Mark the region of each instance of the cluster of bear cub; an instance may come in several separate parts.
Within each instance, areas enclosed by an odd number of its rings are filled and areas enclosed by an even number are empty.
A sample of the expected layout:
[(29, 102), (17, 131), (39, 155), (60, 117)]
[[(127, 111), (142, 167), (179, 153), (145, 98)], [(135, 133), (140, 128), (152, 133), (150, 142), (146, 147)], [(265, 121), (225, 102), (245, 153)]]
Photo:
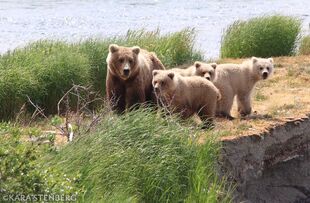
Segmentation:
[(141, 104), (150, 101), (156, 102), (166, 108), (171, 112), (178, 113), (185, 119), (196, 113), (204, 123), (204, 127), (208, 128), (213, 126), (213, 118), (216, 116), (233, 119), (230, 113), (233, 103), (234, 97), (237, 96), (238, 112), (243, 116), (251, 114), (251, 92), (257, 82), (268, 78), (273, 73), (273, 59), (258, 58), (254, 57), (245, 61), (241, 64), (223, 64), (196, 62), (191, 66), (185, 69), (177, 68), (166, 70), (164, 66), (154, 53), (142, 49), (137, 46), (131, 47), (122, 47), (112, 43), (109, 47), (109, 53), (107, 59), (108, 68), (106, 82), (106, 89), (107, 97), (113, 110), (121, 113), (137, 104)]

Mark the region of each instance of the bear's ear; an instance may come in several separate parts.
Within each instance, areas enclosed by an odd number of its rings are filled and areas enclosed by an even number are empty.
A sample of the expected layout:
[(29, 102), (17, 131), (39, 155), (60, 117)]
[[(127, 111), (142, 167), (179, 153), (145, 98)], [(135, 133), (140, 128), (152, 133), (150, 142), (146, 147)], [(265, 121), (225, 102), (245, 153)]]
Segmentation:
[(117, 52), (119, 50), (119, 46), (115, 44), (110, 44), (109, 47), (109, 51), (112, 53)]
[(210, 64), (213, 69), (215, 70), (217, 66), (217, 64), (216, 63), (212, 63)]
[(273, 58), (268, 58), (269, 62), (272, 63), (274, 62)]
[(132, 46), (132, 51), (136, 54), (138, 55), (140, 52), (140, 47), (136, 46), (134, 46), (133, 48)]
[(194, 64), (195, 67), (198, 68), (201, 66), (201, 63), (198, 61), (197, 60)]
[(168, 74), (168, 78), (169, 76), (173, 81), (174, 75), (174, 73), (172, 72)]
[(154, 76), (158, 74), (158, 70), (153, 70), (152, 75), (153, 73), (153, 77)]
[(255, 63), (259, 60), (255, 57), (252, 57), (251, 59), (253, 63)]

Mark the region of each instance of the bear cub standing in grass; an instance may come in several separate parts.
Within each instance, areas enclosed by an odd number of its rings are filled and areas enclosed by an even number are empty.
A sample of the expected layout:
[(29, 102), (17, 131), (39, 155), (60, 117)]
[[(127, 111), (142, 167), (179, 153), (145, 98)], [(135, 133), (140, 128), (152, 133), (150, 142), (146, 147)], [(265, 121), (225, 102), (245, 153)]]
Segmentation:
[(273, 72), (273, 58), (267, 58), (269, 59), (252, 57), (250, 60), (245, 61), (241, 64), (222, 64), (217, 66), (216, 75), (214, 82), (215, 86), (220, 90), (222, 97), (221, 101), (218, 101), (216, 114), (219, 116), (225, 117), (229, 119), (234, 119), (230, 113), (232, 106), (234, 97), (237, 95), (238, 112), (243, 116), (249, 115), (252, 111), (251, 102), (251, 93), (256, 83), (260, 80), (264, 80), (268, 78)]
[(191, 116), (196, 112), (204, 123), (203, 128), (213, 128), (213, 119), (215, 115), (216, 107), (217, 102), (221, 97), (219, 90), (215, 87), (213, 83), (203, 78), (198, 76), (186, 77), (181, 76), (181, 75), (170, 70), (153, 70), (153, 79), (152, 84), (159, 103), (165, 107), (170, 111), (175, 113), (179, 113), (183, 119), (189, 118)]
[(176, 68), (170, 69), (174, 72), (178, 73), (182, 76), (200, 76), (205, 78), (210, 81), (213, 81), (215, 77), (215, 72), (217, 65), (216, 63), (212, 63), (210, 64), (197, 61), (193, 65), (185, 69), (180, 68)]
[(109, 53), (107, 57), (107, 64), (108, 68), (106, 82), (106, 90), (107, 98), (109, 101), (113, 110), (115, 110), (120, 113), (136, 104), (143, 103), (151, 100), (155, 98), (153, 93), (152, 82), (152, 71), (159, 69), (165, 69), (163, 65), (160, 61), (155, 54), (139, 48), (138, 46), (130, 47), (124, 47), (114, 44), (109, 45)]

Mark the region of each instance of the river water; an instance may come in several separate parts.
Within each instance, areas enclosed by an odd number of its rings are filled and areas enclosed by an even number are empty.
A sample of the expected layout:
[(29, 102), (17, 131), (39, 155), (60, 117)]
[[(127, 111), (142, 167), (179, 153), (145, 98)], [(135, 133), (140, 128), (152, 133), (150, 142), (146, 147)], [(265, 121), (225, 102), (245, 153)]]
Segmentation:
[(221, 38), (224, 29), (235, 20), (244, 19), (267, 14), (282, 14), (296, 16), (303, 20), (303, 31), (309, 34), (310, 16), (310, 0), (196, 0), (121, 0), (117, 1), (107, 0), (10, 0), (4, 1), (0, 0), (0, 53), (4, 53), (8, 50), (23, 46), (28, 43), (40, 39), (60, 39), (72, 41), (79, 40), (91, 37), (104, 37), (125, 34), (128, 29), (139, 29), (144, 28), (148, 30), (160, 29), (162, 33), (177, 31), (187, 27), (195, 28), (197, 32), (196, 47), (202, 50), (207, 58), (218, 58)]

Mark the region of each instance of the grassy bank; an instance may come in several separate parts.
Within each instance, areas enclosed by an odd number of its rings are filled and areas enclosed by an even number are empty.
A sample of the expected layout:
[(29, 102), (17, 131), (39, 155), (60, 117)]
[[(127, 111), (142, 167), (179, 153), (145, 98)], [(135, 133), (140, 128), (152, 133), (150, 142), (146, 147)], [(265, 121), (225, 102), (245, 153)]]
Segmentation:
[[(0, 57), (0, 104), (2, 107), (0, 110), (0, 120), (5, 120), (14, 117), (23, 105), (27, 103), (27, 95), (35, 103), (42, 107), (49, 114), (56, 112), (57, 103), (66, 91), (71, 88), (73, 84), (77, 84), (86, 86), (91, 85), (94, 91), (99, 91), (103, 96), (105, 91), (106, 63), (106, 58), (109, 44), (116, 43), (120, 45), (129, 46), (138, 45), (142, 48), (155, 52), (165, 65), (169, 67), (191, 62), (202, 58), (201, 54), (193, 49), (194, 31), (187, 29), (179, 32), (162, 35), (158, 30), (153, 32), (139, 31), (129, 31), (125, 36), (103, 39), (92, 39), (76, 43), (70, 43), (59, 41), (40, 41), (32, 43), (23, 48), (8, 52)], [(31, 107), (26, 109), (31, 111)]]
[(216, 161), (220, 146), (216, 141), (214, 135), (210, 134), (205, 145), (198, 146), (193, 137), (198, 135), (199, 131), (183, 127), (175, 119), (165, 118), (147, 109), (129, 113), (120, 117), (116, 116), (110, 116), (105, 118), (96, 132), (82, 137), (75, 142), (65, 147), (60, 153), (48, 160), (48, 164), (64, 170), (66, 174), (81, 172), (81, 178), (80, 186), (84, 188), (85, 192), (80, 198), (86, 202), (176, 202), (182, 201), (189, 202), (215, 202), (220, 199), (227, 201), (229, 196), (224, 187), (225, 183), (216, 176)]
[[(26, 181), (16, 189), (8, 179), (0, 181), (8, 185), (5, 192), (22, 192), (35, 193), (44, 190), (51, 192), (57, 192), (65, 186), (66, 193), (77, 193), (80, 202), (220, 202), (230, 202), (230, 195), (225, 180), (220, 179), (217, 173), (217, 162), (220, 145), (217, 140), (217, 134), (211, 132), (204, 135), (206, 139), (204, 144), (197, 145), (197, 140), (202, 131), (192, 128), (181, 126), (177, 118), (165, 117), (149, 109), (145, 109), (118, 116), (112, 114), (106, 115), (95, 131), (82, 136), (59, 151), (55, 151), (51, 148), (46, 149), (38, 148), (32, 149), (18, 138), (19, 147), (30, 151), (35, 158), (27, 158), (27, 152), (21, 152), (18, 156), (1, 153), (0, 159), (8, 163), (16, 156), (15, 160), (21, 158), (27, 162), (25, 170), (17, 170), (9, 177), (17, 182), (25, 176), (32, 181), (27, 183), (37, 185), (37, 188), (26, 188)], [(32, 133), (42, 134), (42, 132), (31, 129), (18, 133), (25, 139)], [(17, 140), (5, 145), (1, 145), (1, 149), (13, 149)], [(13, 138), (12, 130), (5, 130), (7, 138)], [(13, 162), (9, 165), (18, 168), (17, 162)], [(8, 168), (0, 171), (1, 175), (3, 171), (10, 171)], [(3, 191), (3, 185), (1, 185), (0, 191)], [(48, 176), (48, 183), (44, 182)], [(42, 184), (33, 184), (37, 181)], [(9, 129), (17, 129), (10, 126)]]

